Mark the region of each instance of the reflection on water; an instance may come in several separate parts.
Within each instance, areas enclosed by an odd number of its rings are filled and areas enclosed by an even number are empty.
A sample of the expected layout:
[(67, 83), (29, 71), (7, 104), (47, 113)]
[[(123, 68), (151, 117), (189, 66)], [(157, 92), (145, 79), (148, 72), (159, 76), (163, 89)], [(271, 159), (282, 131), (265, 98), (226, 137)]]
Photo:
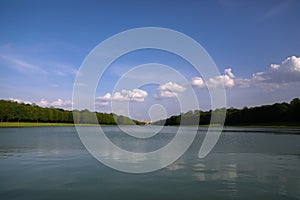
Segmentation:
[(14, 156), (16, 156), (20, 155), (25, 152), (30, 150), (32, 148), (24, 147), (18, 147), (18, 148), (11, 146), (0, 146), (0, 159), (3, 158)]
[(166, 167), (166, 169), (171, 170), (169, 171), (174, 171), (184, 169), (185, 167), (185, 163), (181, 162), (176, 162)]
[[(83, 146), (73, 127), (47, 127), (45, 128), (10, 128), (0, 129), (0, 199), (94, 199), (100, 197), (104, 199), (188, 199), (293, 199), (300, 199), (300, 135), (296, 134), (300, 129), (274, 129), (240, 128), (229, 127), (225, 130), (213, 151), (203, 159), (198, 158), (198, 152), (205, 133), (205, 128), (200, 128), (197, 137), (190, 148), (179, 160), (163, 169), (155, 172), (144, 174), (126, 174), (111, 169), (101, 164), (92, 157)], [(120, 133), (118, 127), (104, 127), (109, 137), (114, 143), (133, 151), (142, 152), (154, 150), (168, 143), (174, 136), (175, 127), (166, 127), (162, 130), (165, 134), (158, 134), (148, 139), (142, 138), (131, 140), (128, 135)], [(116, 159), (122, 162), (128, 162), (123, 156), (108, 149), (102, 154), (109, 159)], [(143, 159), (131, 158), (134, 163), (143, 162)], [(189, 126), (185, 131), (189, 132)]]
[(238, 176), (236, 168), (237, 167), (236, 164), (231, 164), (215, 166), (208, 166), (203, 163), (198, 163), (193, 165), (194, 175), (199, 181), (214, 180), (223, 180), (234, 181), (237, 177)]
[(226, 181), (226, 187), (220, 190), (225, 193), (232, 198), (234, 197), (238, 197), (238, 190), (236, 180), (238, 177), (237, 169), (237, 165), (233, 163), (227, 164), (223, 164), (209, 163), (211, 162), (206, 163), (199, 161), (199, 163), (194, 164), (193, 167), (193, 176), (199, 181)]

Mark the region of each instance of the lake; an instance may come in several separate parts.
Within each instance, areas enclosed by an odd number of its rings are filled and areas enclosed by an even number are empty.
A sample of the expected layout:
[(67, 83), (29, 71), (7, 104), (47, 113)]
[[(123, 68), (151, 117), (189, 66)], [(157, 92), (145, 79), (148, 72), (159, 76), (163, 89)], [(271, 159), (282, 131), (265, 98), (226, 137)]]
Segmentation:
[[(131, 174), (117, 171), (102, 164), (87, 152), (80, 140), (74, 127), (34, 127), (32, 128), (0, 128), (0, 199), (108, 199), (112, 200), (117, 199), (125, 200), (130, 199), (190, 199), (300, 199), (300, 129), (278, 128), (254, 128), (226, 127), (213, 151), (206, 158), (198, 159), (198, 152), (205, 134), (205, 128), (200, 128), (192, 145), (182, 157), (174, 163), (163, 169), (151, 173)], [(123, 148), (140, 152), (153, 151), (165, 146), (174, 136), (178, 127), (164, 127), (161, 133), (147, 139), (136, 139), (122, 133), (118, 127), (108, 126), (103, 128), (108, 137), (116, 144)], [(186, 127), (187, 135), (191, 127)], [(114, 159), (122, 159), (115, 156)], [(87, 130), (92, 128), (86, 126)]]

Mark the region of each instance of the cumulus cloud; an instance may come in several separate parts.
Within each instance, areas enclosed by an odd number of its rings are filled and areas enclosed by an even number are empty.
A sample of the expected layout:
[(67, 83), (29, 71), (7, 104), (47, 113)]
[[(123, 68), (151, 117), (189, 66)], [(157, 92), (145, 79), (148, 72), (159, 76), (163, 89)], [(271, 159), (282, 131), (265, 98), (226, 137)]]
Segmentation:
[(191, 85), (197, 87), (202, 88), (206, 87), (206, 85), (204, 81), (201, 77), (194, 77), (193, 79), (192, 77), (191, 84)]
[(202, 88), (207, 87), (212, 88), (216, 88), (224, 86), (226, 88), (230, 88), (234, 86), (235, 86), (235, 76), (232, 72), (231, 68), (227, 68), (229, 69), (225, 69), (225, 71), (224, 75), (214, 76), (216, 77), (211, 78), (210, 77), (206, 83), (205, 83), (203, 79), (200, 77), (196, 77), (192, 78), (191, 83), (191, 85), (197, 87)]
[(258, 72), (252, 75), (252, 78), (254, 82), (259, 83), (259, 82), (266, 83), (272, 83), (281, 84), (293, 82), (300, 82), (300, 57), (292, 56), (287, 58), (280, 64), (271, 64), (269, 69), (267, 70), (269, 71), (262, 72)]
[(178, 97), (180, 93), (184, 92), (186, 89), (186, 87), (173, 82), (168, 82), (164, 84), (159, 86), (157, 89), (158, 90), (158, 94), (155, 94), (154, 97), (157, 98), (176, 98)]
[(176, 98), (180, 95), (178, 93), (166, 90), (162, 90), (164, 91), (159, 91), (159, 93), (154, 95), (154, 98)]
[(159, 86), (158, 89), (160, 91), (164, 91), (166, 90), (176, 92), (183, 92), (187, 89), (185, 87), (173, 82), (166, 82), (168, 83)]
[(206, 82), (200, 77), (195, 77), (191, 79), (191, 85), (195, 87), (202, 88), (208, 87), (213, 88), (221, 87), (223, 83), (225, 88), (233, 88), (231, 87), (245, 88), (255, 86), (265, 87), (273, 90), (281, 87), (300, 82), (300, 57), (292, 56), (288, 57), (279, 64), (271, 64), (268, 70), (255, 73), (249, 78), (240, 78), (235, 76), (232, 71), (231, 68), (225, 69), (224, 74), (222, 75), (211, 78)]
[(66, 109), (71, 107), (72, 105), (72, 101), (70, 100), (64, 100), (59, 98), (59, 99), (52, 101), (47, 100), (43, 98), (37, 103), (37, 104), (42, 107), (51, 107), (66, 108)]
[(32, 102), (23, 100), (21, 99), (13, 98), (9, 98), (9, 100), (15, 102), (19, 103), (32, 104)]
[(107, 93), (103, 96), (101, 96), (97, 97), (97, 99), (106, 101), (110, 101), (112, 98), (111, 94), (109, 93)]
[(108, 105), (110, 104), (106, 103), (103, 102), (114, 101), (128, 101), (143, 102), (148, 95), (149, 94), (145, 91), (140, 89), (126, 90), (125, 89), (120, 92), (115, 92), (113, 95), (109, 93), (107, 93), (103, 96), (96, 97), (98, 98), (96, 99), (102, 101), (102, 104), (100, 105)]
[(70, 107), (72, 105), (72, 101), (68, 100), (66, 100), (58, 99), (48, 104), (51, 106), (56, 107)]
[(223, 75), (217, 76), (213, 78), (210, 78), (207, 83), (208, 87), (215, 88), (221, 87), (224, 86), (226, 88), (230, 88), (234, 86), (235, 84), (234, 79), (229, 76), (231, 75), (225, 74)]
[(38, 104), (39, 105), (43, 107), (46, 107), (50, 104), (48, 100), (43, 99), (42, 98)]
[(132, 90), (122, 90), (121, 92), (117, 92), (113, 95), (112, 100), (121, 101), (132, 101), (143, 102), (146, 96), (147, 98), (148, 94), (146, 91), (139, 89), (134, 89)]
[[(43, 98), (37, 103), (36, 104), (42, 107), (51, 107), (49, 106), (64, 108), (70, 108), (72, 104), (72, 101), (70, 100), (63, 100), (59, 98), (59, 99), (52, 101), (47, 100)], [(20, 103), (31, 104), (33, 104), (33, 102), (28, 101), (20, 99), (15, 98), (11, 98), (8, 100)]]
[(65, 108), (70, 108), (72, 105), (72, 101), (70, 100), (64, 100), (59, 98), (59, 99), (52, 101), (47, 100), (43, 98), (37, 103), (37, 104), (42, 107), (52, 107), (50, 106), (54, 107)]
[(235, 78), (235, 76), (232, 72), (232, 69), (231, 68), (227, 68), (226, 70), (225, 68), (225, 74), (227, 75), (231, 78)]

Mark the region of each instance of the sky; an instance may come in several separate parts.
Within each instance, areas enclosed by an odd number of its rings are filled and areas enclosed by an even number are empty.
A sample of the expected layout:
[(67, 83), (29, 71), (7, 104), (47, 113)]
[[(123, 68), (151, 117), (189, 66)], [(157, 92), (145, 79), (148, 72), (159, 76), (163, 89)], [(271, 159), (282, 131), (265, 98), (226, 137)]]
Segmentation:
[[(300, 1), (294, 0), (250, 1), (217, 0), (209, 1), (134, 1), (63, 1), (1, 0), (0, 8), (0, 99), (8, 99), (21, 102), (37, 104), (44, 107), (53, 106), (72, 110), (72, 95), (74, 83), (78, 72), (84, 60), (97, 45), (113, 35), (130, 29), (146, 27), (159, 27), (171, 29), (185, 34), (201, 44), (214, 61), (221, 75), (210, 78), (206, 83), (198, 72), (187, 61), (172, 53), (153, 49), (134, 51), (122, 56), (112, 63), (101, 77), (95, 93), (95, 109), (100, 112), (114, 112), (142, 120), (157, 119), (187, 111), (191, 107), (183, 110), (179, 108), (178, 97), (185, 97), (188, 90), (192, 88), (197, 96), (200, 110), (209, 110), (211, 106), (208, 88), (218, 88), (222, 82), (226, 91), (227, 107), (248, 107), (279, 102), (289, 102), (294, 98), (300, 97), (300, 44), (299, 39)], [(145, 79), (149, 83), (136, 88), (126, 86), (118, 83), (125, 75), (133, 80)], [(137, 66), (148, 63), (159, 63), (174, 69), (165, 68), (166, 71), (156, 70), (149, 65), (140, 70), (133, 70)], [(160, 80), (159, 84), (151, 82), (151, 78)], [(125, 104), (129, 107), (130, 113), (124, 110)], [(183, 76), (186, 80), (179, 78), (178, 74)]]

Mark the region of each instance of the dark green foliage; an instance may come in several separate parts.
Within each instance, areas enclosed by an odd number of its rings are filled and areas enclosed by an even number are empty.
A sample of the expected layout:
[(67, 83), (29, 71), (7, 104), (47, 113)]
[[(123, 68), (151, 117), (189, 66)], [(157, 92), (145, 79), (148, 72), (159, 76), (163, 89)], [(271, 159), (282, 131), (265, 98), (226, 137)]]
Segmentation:
[[(134, 124), (141, 125), (142, 123), (131, 119), (127, 117), (104, 113), (92, 112), (86, 109), (81, 111), (75, 110), (74, 112), (66, 110), (50, 107), (52, 108), (43, 108), (33, 104), (32, 105), (4, 100), (0, 100), (0, 122), (40, 122), (63, 123), (74, 123), (93, 124), (98, 123), (108, 125), (116, 125), (117, 123), (121, 125), (130, 125)], [(228, 125), (249, 125), (256, 124), (273, 123), (278, 125), (288, 123), (300, 123), (300, 100), (296, 98), (289, 103), (278, 103), (271, 105), (265, 105), (257, 107), (238, 109), (233, 108), (227, 109), (225, 124)], [(191, 111), (156, 122), (153, 124), (160, 125), (180, 125), (181, 122), (184, 125), (205, 125), (210, 123), (212, 111)], [(224, 113), (223, 109), (217, 109), (212, 112), (220, 113)], [(218, 122), (217, 117), (214, 121)]]
[[(257, 107), (238, 109), (232, 108), (226, 110), (226, 116), (225, 125), (246, 125), (265, 124), (272, 123), (275, 125), (294, 123), (299, 124), (300, 122), (300, 102), (299, 98), (295, 98), (289, 103), (276, 103), (272, 105), (265, 105)], [(160, 125), (180, 125), (180, 121), (184, 125), (205, 125), (210, 124), (212, 110), (206, 112), (196, 110), (198, 111), (190, 111), (177, 116), (173, 116), (164, 120), (158, 121), (153, 124)], [(220, 109), (217, 109), (212, 112), (221, 113), (219, 116), (217, 113), (216, 117), (215, 122), (218, 122), (218, 117), (223, 114), (224, 114), (224, 110)]]
[(20, 104), (16, 102), (4, 100), (0, 100), (0, 122), (40, 122), (63, 123), (75, 123), (73, 122), (84, 124), (94, 124), (98, 123), (108, 125), (116, 125), (117, 123), (120, 125), (126, 125), (141, 124), (141, 123), (124, 116), (120, 116), (113, 114), (100, 113), (96, 112), (91, 112), (87, 109), (80, 111), (74, 109), (74, 112), (57, 108), (43, 108), (38, 106), (34, 104), (30, 105), (31, 104)]

